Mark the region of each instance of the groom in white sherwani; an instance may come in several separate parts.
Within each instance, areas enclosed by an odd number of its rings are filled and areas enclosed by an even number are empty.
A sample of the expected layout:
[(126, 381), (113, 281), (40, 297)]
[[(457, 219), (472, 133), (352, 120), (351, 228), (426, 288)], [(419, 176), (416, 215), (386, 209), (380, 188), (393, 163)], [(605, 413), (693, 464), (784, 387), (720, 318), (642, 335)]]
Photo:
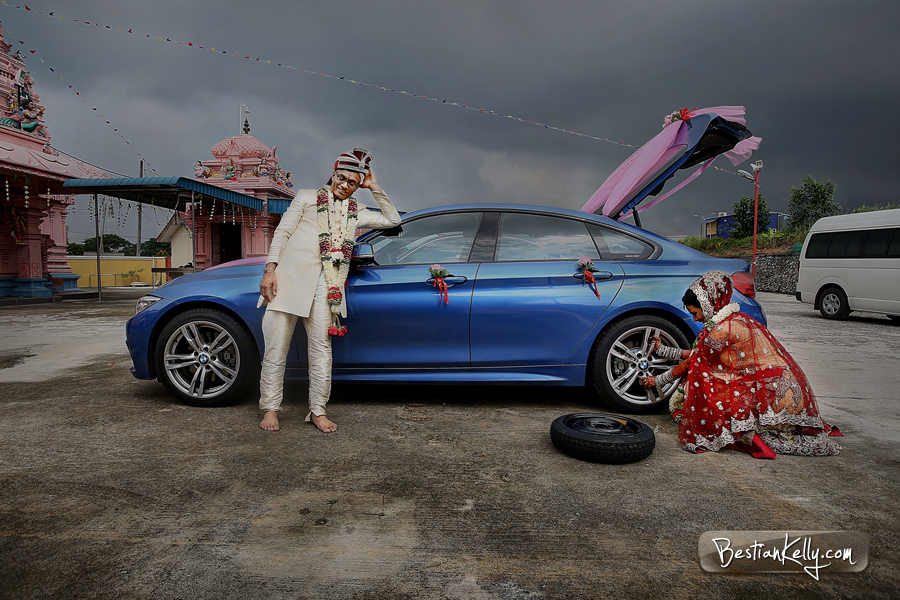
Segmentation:
[[(306, 419), (327, 434), (336, 431), (338, 426), (326, 417), (325, 407), (330, 395), (332, 362), (331, 337), (344, 335), (348, 330), (340, 324), (340, 317), (346, 317), (344, 290), (357, 228), (383, 229), (399, 226), (400, 215), (378, 184), (370, 166), (371, 154), (363, 148), (354, 148), (351, 153), (341, 154), (335, 163), (333, 173), (328, 183), (317, 191), (302, 190), (298, 192), (274, 233), (260, 287), (261, 304), (267, 304), (262, 326), (265, 345), (260, 382), (260, 409), (265, 412), (259, 427), (267, 431), (280, 430), (278, 415), (283, 397), (285, 363), (292, 336), (298, 319), (302, 319), (308, 338), (309, 386), (309, 412)], [(382, 212), (368, 210), (352, 196), (360, 188), (369, 189)]]

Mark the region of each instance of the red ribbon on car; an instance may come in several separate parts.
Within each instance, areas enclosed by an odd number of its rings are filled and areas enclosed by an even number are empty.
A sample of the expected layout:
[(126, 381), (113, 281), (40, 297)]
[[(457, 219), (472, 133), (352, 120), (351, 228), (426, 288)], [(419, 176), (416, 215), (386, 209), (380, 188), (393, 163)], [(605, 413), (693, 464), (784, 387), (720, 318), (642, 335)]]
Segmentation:
[(690, 108), (685, 107), (685, 108), (680, 109), (680, 117), (682, 121), (689, 121), (692, 117), (691, 112), (699, 109), (696, 107), (688, 109)]
[(584, 280), (589, 284), (589, 288), (594, 292), (599, 301), (601, 297), (597, 289), (596, 281), (591, 271), (583, 271), (584, 276)]
[(445, 304), (449, 304), (449, 300), (448, 287), (443, 277), (434, 277), (433, 287), (438, 288), (440, 301), (439, 300), (439, 304), (442, 300)]

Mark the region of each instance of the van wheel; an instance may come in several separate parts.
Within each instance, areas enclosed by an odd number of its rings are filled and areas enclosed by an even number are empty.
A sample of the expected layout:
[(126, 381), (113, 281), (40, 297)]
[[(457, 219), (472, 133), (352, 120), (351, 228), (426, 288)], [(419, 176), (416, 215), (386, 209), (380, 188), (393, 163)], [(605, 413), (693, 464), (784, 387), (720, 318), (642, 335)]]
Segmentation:
[(846, 295), (842, 289), (838, 287), (829, 287), (822, 291), (819, 301), (819, 309), (822, 316), (827, 319), (840, 320), (846, 320), (851, 312)]

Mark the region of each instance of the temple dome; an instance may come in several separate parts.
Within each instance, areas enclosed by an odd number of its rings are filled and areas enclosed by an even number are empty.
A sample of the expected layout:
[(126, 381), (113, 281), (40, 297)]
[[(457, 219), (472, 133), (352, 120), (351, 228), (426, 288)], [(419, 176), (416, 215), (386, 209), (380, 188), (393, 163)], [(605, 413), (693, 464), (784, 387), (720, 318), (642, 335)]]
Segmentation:
[(231, 137), (218, 143), (212, 147), (211, 152), (217, 158), (222, 158), (237, 155), (243, 158), (264, 158), (269, 156), (271, 152), (270, 148), (256, 138), (248, 134), (243, 134)]

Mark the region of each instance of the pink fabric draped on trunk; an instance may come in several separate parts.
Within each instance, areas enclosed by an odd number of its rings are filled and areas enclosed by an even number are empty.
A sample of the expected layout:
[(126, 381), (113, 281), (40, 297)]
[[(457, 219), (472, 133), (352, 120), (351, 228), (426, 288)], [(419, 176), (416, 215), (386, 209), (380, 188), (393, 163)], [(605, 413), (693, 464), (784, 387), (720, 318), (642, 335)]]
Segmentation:
[[(640, 148), (611, 174), (583, 207), (584, 212), (595, 213), (602, 208), (602, 214), (615, 218), (622, 207), (686, 150), (688, 126), (685, 121), (678, 120), (674, 122)], [(740, 106), (719, 106), (689, 111), (689, 118), (702, 114), (712, 113), (720, 116), (729, 121), (745, 125), (745, 108)], [(733, 150), (723, 153), (735, 166), (748, 159), (761, 142), (761, 138), (755, 136), (742, 141)], [(642, 211), (662, 201), (701, 174), (716, 157), (706, 162), (686, 180), (674, 189), (664, 195), (645, 203), (637, 210)]]

